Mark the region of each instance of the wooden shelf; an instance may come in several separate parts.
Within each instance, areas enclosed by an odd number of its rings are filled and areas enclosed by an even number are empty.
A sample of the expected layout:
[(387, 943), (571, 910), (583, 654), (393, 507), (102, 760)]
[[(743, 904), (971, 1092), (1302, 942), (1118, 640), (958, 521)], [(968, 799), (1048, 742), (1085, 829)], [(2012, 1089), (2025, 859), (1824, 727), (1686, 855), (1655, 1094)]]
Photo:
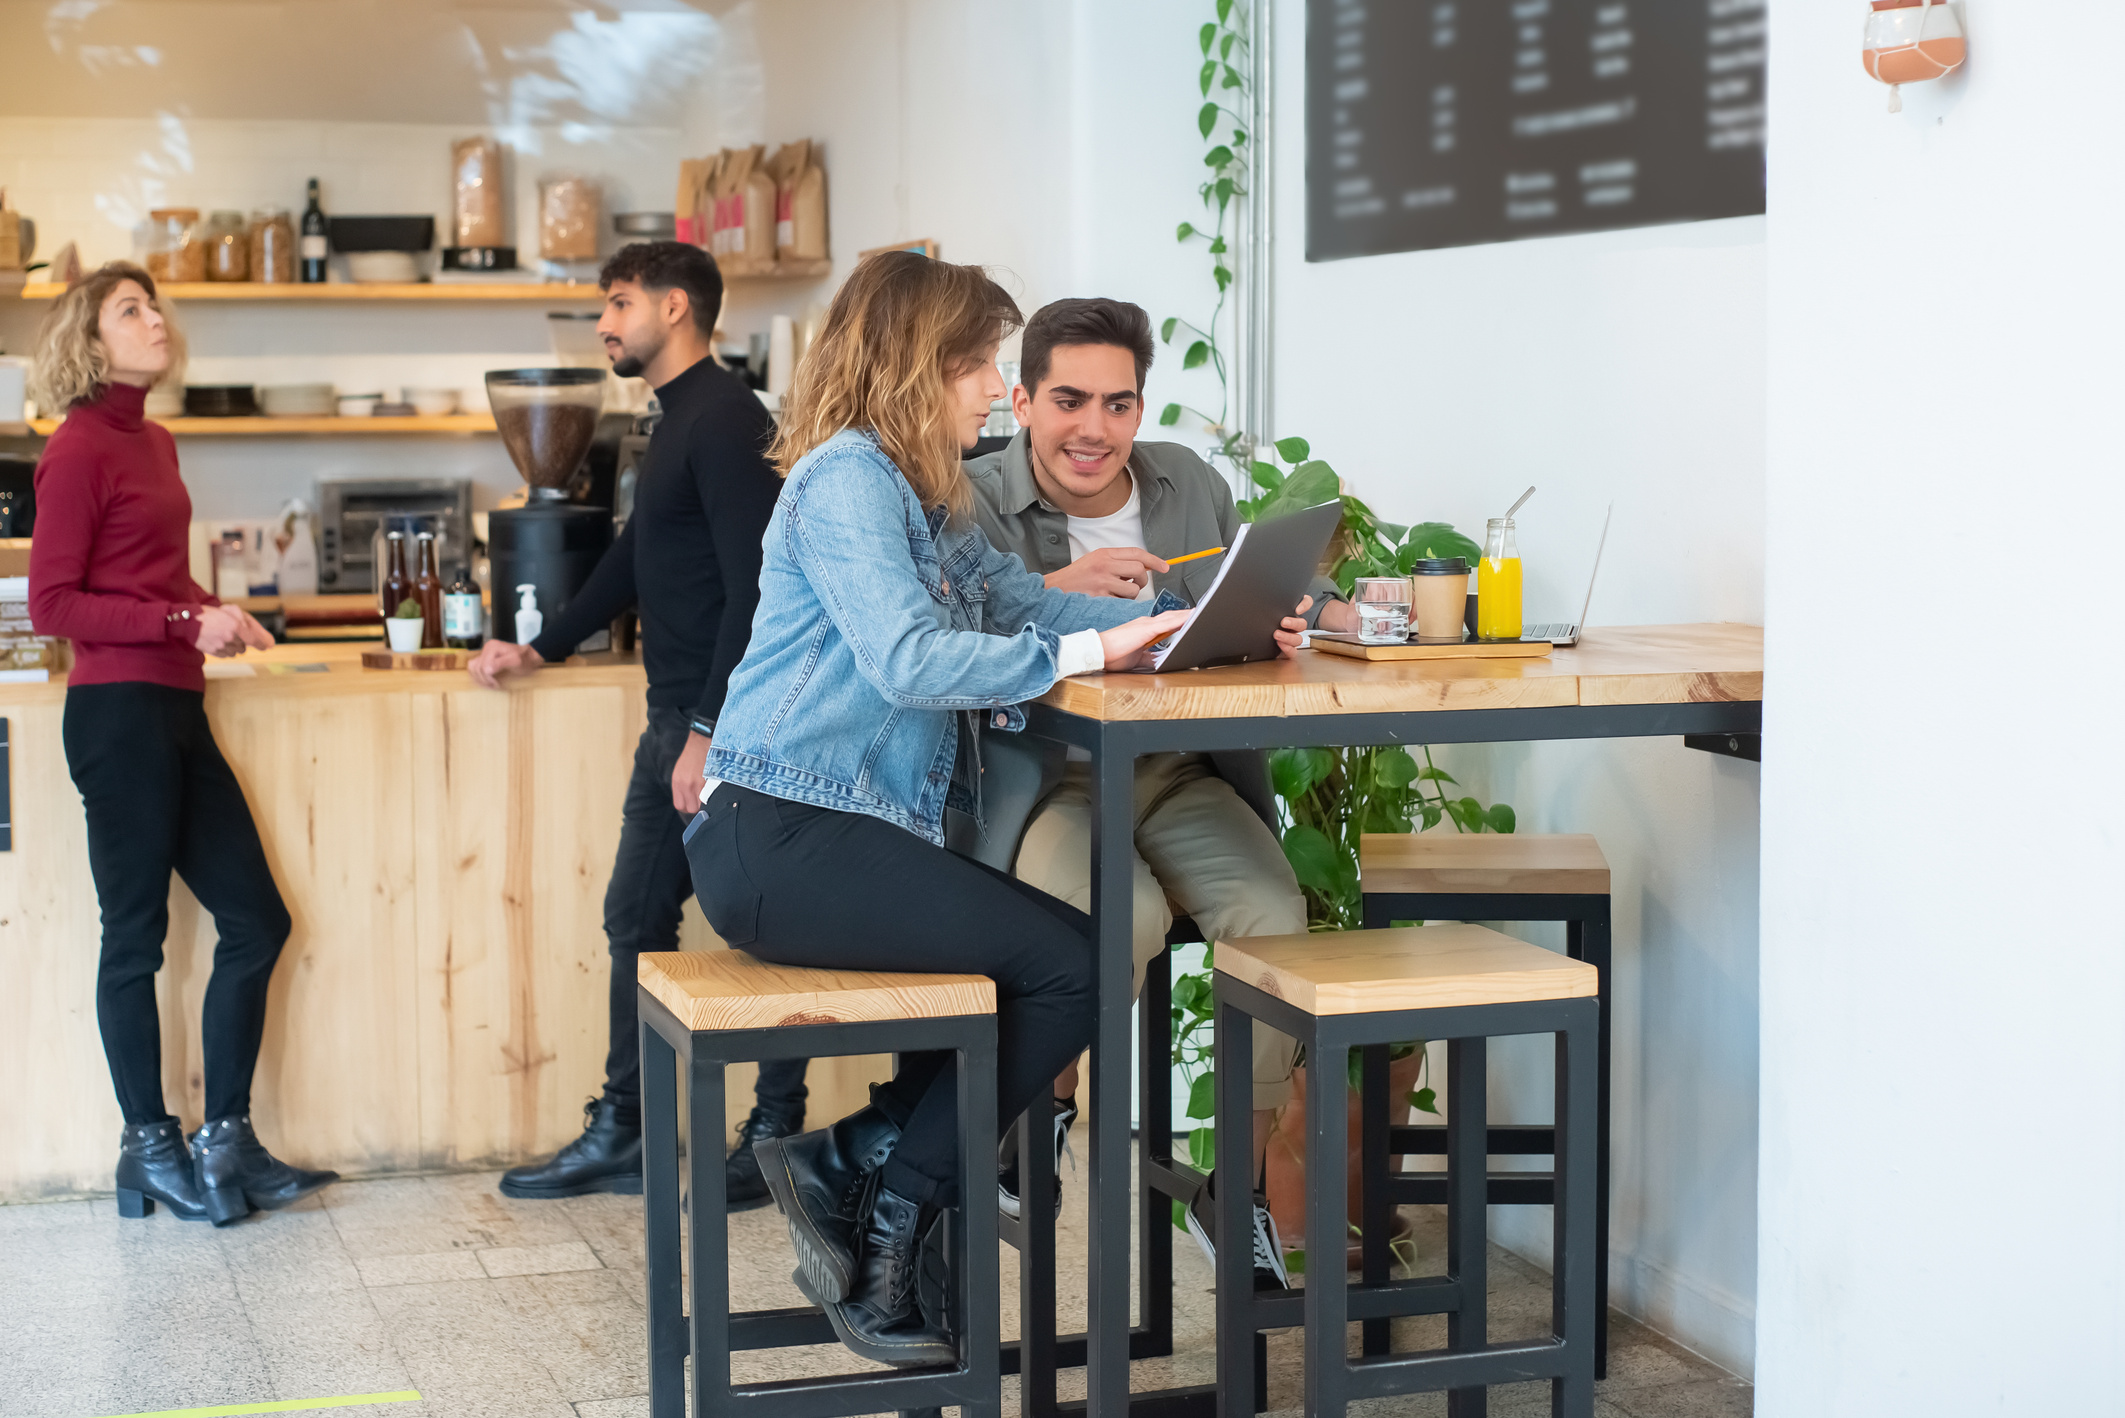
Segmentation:
[[(322, 435), (374, 436), (398, 434), (479, 434), (495, 432), (494, 418), (488, 413), (467, 413), (444, 416), (274, 418), (270, 417), (177, 417), (153, 420), (178, 436), (299, 436)], [(37, 419), (29, 426), (35, 433), (48, 436), (58, 428), (58, 420)]]
[[(345, 283), (165, 282), (157, 290), (175, 301), (327, 302), (518, 302), (599, 301), (604, 296), (595, 283), (444, 283)], [(825, 277), (831, 270), (831, 260), (780, 263), (762, 270), (724, 272), (728, 283)], [(51, 300), (63, 293), (63, 286), (52, 282), (30, 282), (18, 288), (21, 300)]]

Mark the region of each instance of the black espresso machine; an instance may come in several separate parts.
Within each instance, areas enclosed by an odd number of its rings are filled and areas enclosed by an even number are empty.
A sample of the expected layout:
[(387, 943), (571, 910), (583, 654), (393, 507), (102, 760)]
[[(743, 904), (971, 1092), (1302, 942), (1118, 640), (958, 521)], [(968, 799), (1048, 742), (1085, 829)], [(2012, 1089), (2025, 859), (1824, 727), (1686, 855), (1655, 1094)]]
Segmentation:
[[(500, 437), (529, 489), (524, 507), (492, 511), (487, 517), (493, 637), (517, 642), (518, 611), (525, 608), (525, 588), (530, 588), (530, 608), (538, 612), (543, 629), (581, 589), (614, 538), (613, 494), (620, 439), (632, 422), (627, 415), (601, 413), (606, 387), (606, 372), (589, 368), (537, 368), (487, 372), (486, 386)], [(592, 637), (583, 648), (603, 648), (602, 637)]]

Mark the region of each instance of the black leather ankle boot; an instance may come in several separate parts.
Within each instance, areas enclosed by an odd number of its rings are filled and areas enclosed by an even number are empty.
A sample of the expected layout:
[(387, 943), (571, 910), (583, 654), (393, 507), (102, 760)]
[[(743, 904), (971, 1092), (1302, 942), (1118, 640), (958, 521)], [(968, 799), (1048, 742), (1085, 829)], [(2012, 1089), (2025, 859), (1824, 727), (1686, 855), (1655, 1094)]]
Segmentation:
[(518, 1199), (556, 1199), (595, 1193), (642, 1194), (642, 1136), (639, 1123), (622, 1123), (615, 1103), (599, 1097), (586, 1103), (584, 1132), (545, 1162), (524, 1164), (505, 1172), (498, 1185), (503, 1195)]
[[(925, 1315), (921, 1300), (922, 1242), (930, 1220), (920, 1205), (885, 1189), (874, 1174), (864, 1191), (868, 1205), (860, 1223), (855, 1275), (845, 1303), (828, 1303), (813, 1293), (802, 1270), (794, 1278), (802, 1291), (823, 1309), (842, 1342), (854, 1353), (872, 1361), (906, 1367), (953, 1363), (957, 1355), (950, 1334), (935, 1320)], [(941, 1276), (945, 1293), (950, 1293), (951, 1277)]]
[(180, 1124), (173, 1119), (151, 1124), (126, 1126), (122, 1131), (120, 1156), (116, 1169), (117, 1206), (121, 1217), (140, 1218), (152, 1214), (156, 1200), (162, 1202), (181, 1220), (201, 1220), (208, 1215), (200, 1197), (193, 1158), (187, 1149)]
[(801, 1132), (803, 1120), (801, 1113), (793, 1116), (755, 1106), (744, 1124), (738, 1129), (735, 1144), (726, 1159), (726, 1207), (733, 1212), (750, 1210), (767, 1203), (769, 1195), (756, 1152), (757, 1145), (765, 1141), (790, 1137)]
[(865, 1180), (891, 1155), (901, 1131), (873, 1104), (823, 1129), (783, 1139), (766, 1139), (754, 1145), (764, 1181), (786, 1218), (796, 1255), (814, 1290), (831, 1302), (846, 1298), (853, 1275), (855, 1240)]
[(276, 1210), (284, 1208), (340, 1179), (338, 1172), (301, 1169), (274, 1158), (256, 1138), (249, 1115), (209, 1121), (191, 1137), (191, 1150), (196, 1163), (200, 1194), (209, 1218), (218, 1226), (237, 1221), (254, 1209)]

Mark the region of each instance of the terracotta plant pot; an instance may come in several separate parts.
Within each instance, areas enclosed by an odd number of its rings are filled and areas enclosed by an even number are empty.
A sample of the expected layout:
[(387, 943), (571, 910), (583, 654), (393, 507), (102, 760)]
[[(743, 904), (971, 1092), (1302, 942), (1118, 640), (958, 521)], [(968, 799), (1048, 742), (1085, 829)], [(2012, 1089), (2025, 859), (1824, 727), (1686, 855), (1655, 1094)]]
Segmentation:
[[(1266, 1187), (1268, 1204), (1286, 1248), (1304, 1248), (1306, 1177), (1302, 1139), (1306, 1139), (1306, 1067), (1295, 1069), (1293, 1101), (1283, 1110), (1268, 1150)], [(1347, 1091), (1348, 1161), (1347, 1205), (1350, 1222), (1358, 1225), (1362, 1219), (1360, 1093), (1352, 1088)], [(1411, 1109), (1402, 1102), (1416, 1086), (1424, 1062), (1420, 1053), (1391, 1062), (1389, 1072), (1390, 1115), (1393, 1122), (1407, 1122)], [(1361, 1250), (1354, 1236), (1347, 1248), (1346, 1265), (1353, 1270), (1361, 1265)], [(1410, 1228), (1397, 1215), (1397, 1236)]]

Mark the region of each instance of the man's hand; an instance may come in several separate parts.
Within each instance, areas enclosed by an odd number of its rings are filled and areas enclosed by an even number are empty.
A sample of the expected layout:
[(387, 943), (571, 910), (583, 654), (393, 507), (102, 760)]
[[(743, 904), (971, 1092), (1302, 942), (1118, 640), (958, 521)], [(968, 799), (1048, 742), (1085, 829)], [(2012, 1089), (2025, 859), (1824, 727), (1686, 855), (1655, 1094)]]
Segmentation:
[(1115, 628), (1099, 632), (1107, 672), (1132, 669), (1146, 659), (1146, 647), (1179, 630), (1193, 614), (1192, 610), (1180, 609), (1153, 616), (1138, 618)]
[(1152, 573), (1163, 573), (1171, 569), (1167, 562), (1140, 548), (1099, 548), (1074, 561), (1060, 571), (1047, 574), (1043, 580), (1049, 588), (1089, 595), (1133, 599), (1149, 584)]
[(1355, 633), (1359, 630), (1358, 617), (1355, 606), (1347, 600), (1335, 599), (1324, 605), (1316, 627), (1325, 631), (1343, 633)]
[(1313, 601), (1308, 594), (1298, 604), (1296, 614), (1283, 618), (1280, 627), (1274, 634), (1282, 658), (1295, 658), (1297, 649), (1301, 647), (1307, 627), (1303, 617)]
[(514, 673), (536, 670), (545, 663), (542, 656), (529, 646), (496, 639), (486, 641), (468, 664), (468, 671), (475, 682), (483, 687), (500, 688), (502, 679)]
[(671, 780), (673, 808), (689, 818), (701, 808), (700, 800), (705, 781), (704, 764), (713, 740), (697, 731), (692, 731), (675, 765)]
[(203, 653), (220, 659), (240, 655), (246, 647), (263, 650), (273, 647), (273, 637), (247, 612), (235, 606), (203, 606), (194, 619), (194, 644)]

